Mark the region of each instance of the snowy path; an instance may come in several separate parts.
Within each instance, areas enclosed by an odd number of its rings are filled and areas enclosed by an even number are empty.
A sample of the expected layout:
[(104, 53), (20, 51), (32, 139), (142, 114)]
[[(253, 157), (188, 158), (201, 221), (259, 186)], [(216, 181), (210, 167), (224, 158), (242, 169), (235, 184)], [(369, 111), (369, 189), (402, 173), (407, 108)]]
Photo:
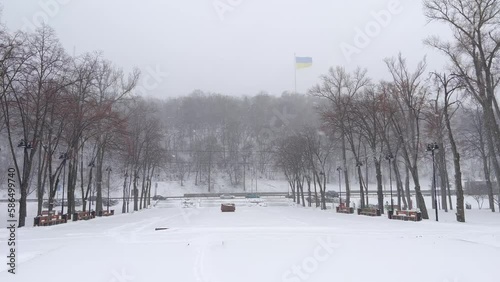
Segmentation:
[[(146, 281), (204, 282), (247, 281), (421, 281), (431, 282), (495, 281), (497, 260), (500, 255), (500, 214), (478, 211), (471, 213), (467, 224), (453, 223), (453, 214), (442, 214), (443, 222), (424, 221), (419, 223), (391, 221), (384, 217), (374, 218), (293, 207), (271, 207), (247, 206), (238, 204), (236, 213), (221, 213), (219, 207), (175, 208), (160, 205), (156, 208), (135, 213), (97, 219), (85, 222), (72, 222), (58, 226), (20, 229), (17, 234), (18, 260), (17, 275), (8, 274), (6, 263), (0, 264), (0, 281), (101, 281), (105, 282)], [(1, 257), (5, 260), (7, 232), (0, 231)], [(155, 227), (167, 227), (167, 230), (155, 231)]]

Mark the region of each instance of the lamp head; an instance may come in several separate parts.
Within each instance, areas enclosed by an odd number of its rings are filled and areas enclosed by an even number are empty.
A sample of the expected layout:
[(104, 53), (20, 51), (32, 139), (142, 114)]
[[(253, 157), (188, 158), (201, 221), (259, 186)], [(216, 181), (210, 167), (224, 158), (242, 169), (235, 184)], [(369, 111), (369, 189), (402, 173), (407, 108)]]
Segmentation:
[(427, 144), (427, 147), (426, 151), (434, 151), (439, 149), (439, 145), (435, 142), (433, 143), (431, 143)]
[(22, 140), (21, 138), (20, 142), (19, 142), (17, 147), (26, 147), (26, 144), (23, 138)]

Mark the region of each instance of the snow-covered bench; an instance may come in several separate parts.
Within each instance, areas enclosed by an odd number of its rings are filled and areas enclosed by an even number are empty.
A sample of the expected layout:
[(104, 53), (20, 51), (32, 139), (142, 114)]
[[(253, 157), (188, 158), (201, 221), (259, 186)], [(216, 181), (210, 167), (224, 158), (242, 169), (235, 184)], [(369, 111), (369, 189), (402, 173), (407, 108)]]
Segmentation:
[(358, 214), (358, 215), (375, 216), (381, 216), (381, 213), (379, 209), (371, 208), (360, 208), (357, 210)]
[(114, 210), (106, 211), (108, 210), (102, 210), (99, 212), (99, 216), (110, 216), (114, 215)]
[(48, 226), (60, 224), (65, 223), (67, 222), (67, 218), (64, 216), (53, 214), (48, 214), (46, 215), (40, 215), (34, 218), (34, 226)]
[(398, 210), (389, 218), (392, 219), (408, 221), (421, 221), (422, 219), (421, 213), (417, 211), (404, 211)]
[(354, 212), (354, 208), (352, 207), (341, 206), (337, 206), (336, 209), (337, 213), (353, 214)]
[(235, 210), (235, 204), (229, 203), (225, 203), (227, 204), (221, 204), (221, 211), (224, 212), (234, 212)]
[(90, 212), (86, 211), (78, 211), (80, 212), (75, 212), (73, 215), (73, 221), (84, 220), (88, 220), (94, 218), (95, 218), (95, 211)]

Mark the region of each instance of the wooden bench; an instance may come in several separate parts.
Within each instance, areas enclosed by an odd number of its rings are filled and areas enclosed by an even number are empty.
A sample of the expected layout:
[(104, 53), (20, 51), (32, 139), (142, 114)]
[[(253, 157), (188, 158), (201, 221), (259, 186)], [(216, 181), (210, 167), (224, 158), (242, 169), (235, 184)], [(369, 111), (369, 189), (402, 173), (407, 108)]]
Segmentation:
[(99, 212), (99, 216), (110, 216), (114, 215), (114, 210), (110, 210), (109, 212), (106, 210), (102, 210)]
[(353, 214), (354, 212), (354, 208), (352, 207), (348, 207), (344, 205), (340, 205), (342, 206), (337, 206), (336, 208), (336, 212), (338, 213)]
[(357, 209), (358, 215), (375, 216), (381, 216), (381, 211), (379, 209), (373, 208), (359, 208), (358, 211)]
[(95, 218), (95, 211), (90, 212), (86, 211), (84, 212), (82, 211), (78, 211), (80, 212), (75, 212), (73, 215), (73, 221), (83, 220), (87, 220)]
[(48, 214), (46, 215), (40, 215), (34, 218), (34, 226), (48, 226), (60, 224), (68, 222), (66, 216), (64, 216), (53, 214)]
[(404, 211), (398, 210), (389, 218), (392, 219), (407, 221), (421, 221), (422, 219), (421, 213), (416, 211)]
[(229, 203), (225, 204), (221, 204), (221, 211), (224, 212), (235, 212), (235, 204)]

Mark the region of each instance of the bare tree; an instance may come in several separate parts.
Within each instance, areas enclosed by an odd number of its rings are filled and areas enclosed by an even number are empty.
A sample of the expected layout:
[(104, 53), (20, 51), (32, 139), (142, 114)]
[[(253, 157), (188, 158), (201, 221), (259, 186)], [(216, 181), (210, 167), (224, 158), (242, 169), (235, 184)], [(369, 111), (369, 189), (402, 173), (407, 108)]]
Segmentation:
[(443, 111), (444, 115), (444, 119), (453, 156), (454, 169), (455, 173), (454, 177), (455, 179), (455, 187), (457, 198), (456, 210), (457, 222), (465, 222), (464, 194), (462, 185), (461, 158), (455, 139), (454, 133), (451, 124), (451, 120), (457, 108), (457, 100), (452, 101), (452, 96), (461, 86), (456, 76), (448, 76), (445, 74), (433, 74), (438, 85), (438, 91), (442, 91), (444, 95), (444, 107)]
[[(378, 87), (378, 93), (379, 115), (377, 119), (377, 124), (380, 129), (379, 133), (384, 145), (387, 149), (386, 153), (386, 157), (390, 158), (392, 155), (394, 161), (391, 160), (392, 167), (388, 168), (393, 170), (396, 182), (398, 203), (398, 207), (408, 208), (412, 208), (409, 184), (404, 187), (398, 163), (401, 158), (398, 154), (402, 145), (401, 139), (393, 129), (392, 131), (392, 125), (393, 117), (398, 113), (399, 107), (397, 102), (392, 95), (394, 86), (391, 83), (381, 82)], [(382, 178), (380, 173), (377, 173), (378, 192), (382, 190)]]
[(323, 119), (330, 124), (331, 128), (338, 129), (333, 131), (339, 132), (341, 140), (343, 169), (346, 191), (346, 202), (349, 206), (350, 200), (350, 196), (349, 173), (347, 167), (347, 157), (346, 134), (348, 130), (347, 117), (349, 106), (355, 96), (361, 93), (366, 86), (371, 82), (367, 76), (366, 71), (359, 68), (351, 74), (341, 67), (336, 68), (330, 68), (328, 74), (321, 77), (321, 83), (313, 87), (309, 92), (313, 96), (327, 99), (329, 105), (321, 109)]
[(489, 199), (489, 207), (493, 212), (495, 211), (494, 204), (494, 199), (493, 186), (491, 178), (491, 167), (490, 162), (492, 153), (488, 149), (486, 143), (486, 130), (484, 124), (484, 115), (481, 108), (477, 107), (476, 109), (466, 109), (466, 115), (467, 119), (464, 123), (466, 128), (463, 130), (465, 137), (465, 148), (475, 157), (480, 157), (481, 161)]
[(95, 74), (96, 93), (97, 95), (96, 102), (98, 107), (103, 109), (100, 119), (96, 125), (97, 154), (96, 163), (96, 212), (99, 213), (102, 209), (102, 194), (103, 172), (103, 165), (106, 154), (113, 145), (112, 143), (116, 138), (115, 129), (120, 127), (115, 125), (121, 121), (113, 109), (117, 103), (124, 99), (127, 99), (135, 87), (139, 78), (139, 71), (135, 70), (126, 81), (122, 71), (113, 67), (110, 61), (99, 59)]
[(277, 165), (282, 168), (296, 197), (294, 198), (297, 204), (300, 204), (302, 200), (302, 205), (305, 206), (305, 200), (303, 187), (305, 172), (306, 172), (305, 167), (308, 167), (309, 162), (308, 162), (306, 154), (307, 142), (303, 136), (297, 135), (287, 137), (280, 141), (279, 145), (278, 154)]
[(422, 78), (426, 67), (425, 59), (418, 64), (414, 72), (410, 72), (403, 56), (399, 54), (398, 58), (386, 59), (385, 62), (393, 78), (393, 83), (394, 87), (393, 96), (398, 105), (399, 109), (398, 114), (392, 117), (392, 122), (393, 128), (400, 139), (402, 155), (411, 173), (415, 187), (417, 202), (417, 206), (421, 211), (423, 219), (428, 219), (428, 215), (427, 210), (423, 196), (421, 192), (420, 182), (418, 169), (419, 153), (421, 149), (421, 126), (420, 121), (422, 117), (422, 107), (427, 95), (427, 86)]
[(443, 107), (440, 102), (442, 94), (439, 89), (435, 91), (436, 99), (431, 99), (426, 107), (424, 108), (423, 115), (426, 122), (427, 135), (426, 137), (436, 142), (439, 148), (439, 152), (435, 158), (435, 163), (438, 175), (438, 180), (436, 180), (436, 185), (432, 185), (431, 188), (432, 205), (433, 209), (437, 209), (437, 199), (435, 199), (435, 195), (437, 195), (438, 183), (439, 185), (441, 196), (441, 207), (448, 213), (447, 196), (447, 181), (448, 177), (446, 157), (447, 149), (445, 145), (445, 132), (446, 128), (444, 118), (444, 112)]
[[(500, 2), (496, 0), (477, 1), (473, 0), (425, 0), (424, 5), (425, 15), (431, 21), (443, 22), (449, 25), (455, 38), (450, 42), (444, 42), (437, 36), (429, 38), (426, 43), (444, 53), (451, 61), (454, 73), (459, 77), (469, 93), (481, 106), (483, 110), (486, 132), (486, 139), (489, 152), (496, 152), (500, 151), (500, 129), (497, 119), (500, 115), (500, 111), (495, 94), (495, 90), (500, 80), (498, 65), (498, 61), (500, 50)], [(500, 179), (500, 165), (496, 154), (493, 155), (492, 162), (497, 179)]]
[[(28, 193), (28, 185), (35, 162), (37, 153), (42, 147), (44, 132), (51, 106), (58, 102), (54, 97), (64, 86), (61, 78), (66, 60), (64, 52), (53, 30), (47, 26), (42, 26), (33, 34), (25, 34), (24, 48), (20, 56), (22, 64), (16, 83), (10, 84), (10, 103), (5, 100), (4, 115), (8, 121), (9, 141), (13, 159), (17, 170), (20, 171), (12, 140), (12, 121), (22, 137), (18, 147), (23, 147), (23, 164), (22, 175), (19, 180), (21, 192), (19, 226), (25, 226), (26, 208), (26, 201)], [(38, 172), (38, 194), (42, 195), (42, 180), (45, 164), (40, 162), (40, 168)], [(42, 162), (42, 151), (37, 158)], [(8, 109), (16, 109), (15, 114)]]
[[(317, 187), (319, 187), (320, 193), (320, 203), (321, 209), (326, 210), (326, 167), (333, 148), (333, 143), (329, 136), (322, 131), (318, 134), (317, 129), (310, 127), (305, 129), (303, 135), (306, 142), (306, 160), (311, 173), (313, 174), (312, 179), (314, 187), (314, 198), (316, 201), (316, 207), (318, 207), (318, 202)], [(308, 174), (308, 186), (310, 186), (309, 182), (311, 177)], [(311, 195), (309, 195), (309, 196), (311, 200)]]
[[(357, 117), (357, 122), (360, 134), (370, 150), (370, 159), (373, 160), (377, 182), (378, 207), (383, 213), (384, 209), (382, 182), (382, 172), (381, 167), (382, 161), (385, 157), (384, 153), (386, 145), (384, 141), (385, 135), (390, 124), (388, 118), (387, 118), (390, 113), (387, 106), (387, 100), (383, 91), (379, 91), (375, 85), (371, 87), (367, 88), (356, 104), (354, 112)], [(366, 158), (368, 161), (368, 152)], [(357, 171), (360, 171), (359, 166)]]

